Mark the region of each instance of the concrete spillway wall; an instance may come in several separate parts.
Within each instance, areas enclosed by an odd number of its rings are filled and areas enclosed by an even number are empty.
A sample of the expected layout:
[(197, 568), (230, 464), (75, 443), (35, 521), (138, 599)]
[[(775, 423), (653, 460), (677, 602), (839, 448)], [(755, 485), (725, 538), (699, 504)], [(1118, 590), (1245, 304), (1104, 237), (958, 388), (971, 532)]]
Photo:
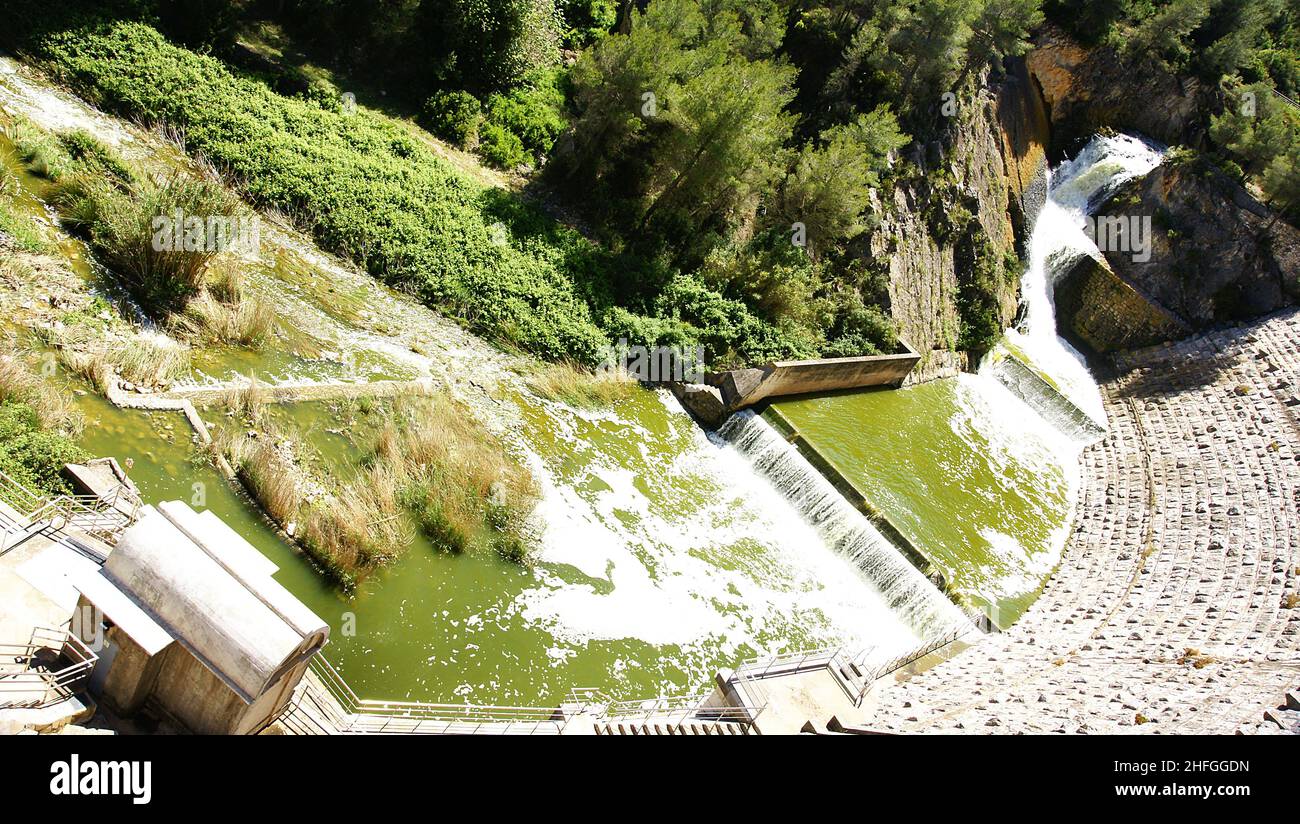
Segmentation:
[(956, 603), (963, 608), (968, 608), (968, 604), (950, 590), (943, 572), (878, 510), (838, 468), (802, 437), (791, 422), (776, 408), (768, 406), (763, 415), (838, 492), (853, 506), (864, 514), (876, 527), (908, 560)]
[(904, 353), (895, 354), (774, 362), (758, 367), (706, 374), (704, 384), (672, 384), (671, 389), (687, 409), (708, 426), (717, 426), (731, 414), (777, 397), (811, 394), (823, 394), (838, 391), (883, 386), (899, 387), (922, 359), (919, 354), (903, 342)]
[(916, 352), (902, 354), (794, 361), (778, 361), (757, 369), (736, 370), (709, 376), (707, 381), (722, 390), (724, 398), (737, 409), (749, 407), (773, 397), (808, 394), (819, 394), (848, 389), (882, 386), (898, 386), (921, 359)]

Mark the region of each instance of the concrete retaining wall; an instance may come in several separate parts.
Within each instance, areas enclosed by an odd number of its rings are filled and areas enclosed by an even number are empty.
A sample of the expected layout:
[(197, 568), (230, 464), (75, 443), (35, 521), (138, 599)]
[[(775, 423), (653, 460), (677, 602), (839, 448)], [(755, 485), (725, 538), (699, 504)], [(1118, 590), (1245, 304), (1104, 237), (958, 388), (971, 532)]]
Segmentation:
[[(743, 388), (734, 381), (724, 381), (721, 385), (724, 390), (724, 398), (736, 409), (749, 407), (769, 398), (794, 395), (826, 393), (841, 390), (880, 386), (897, 386), (905, 379), (921, 357), (912, 351), (904, 354), (795, 361), (778, 361), (756, 370), (740, 370), (744, 372), (759, 372), (752, 383), (746, 381)], [(728, 385), (741, 390), (728, 399), (726, 389)], [(738, 373), (725, 373), (730, 378)], [(720, 385), (709, 380), (712, 385)]]
[(1139, 348), (1170, 340), (1179, 340), (1191, 334), (1191, 328), (1179, 318), (1150, 299), (1116, 274), (1104, 258), (1094, 255), (1083, 255), (1057, 283), (1054, 290), (1057, 310), (1063, 333), (1098, 353), (1104, 353)]
[(905, 352), (900, 354), (773, 362), (761, 367), (733, 370), (705, 375), (705, 385), (673, 383), (670, 388), (687, 409), (708, 426), (717, 426), (730, 414), (776, 397), (821, 393), (880, 386), (900, 386), (922, 358), (904, 342)]

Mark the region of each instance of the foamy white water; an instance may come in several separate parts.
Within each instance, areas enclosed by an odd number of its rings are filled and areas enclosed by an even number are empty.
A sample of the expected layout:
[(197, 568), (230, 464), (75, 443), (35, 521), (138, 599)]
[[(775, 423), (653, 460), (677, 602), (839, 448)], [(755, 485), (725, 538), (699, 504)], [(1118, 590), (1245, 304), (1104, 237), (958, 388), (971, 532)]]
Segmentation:
[[(514, 362), (421, 306), (332, 261), (294, 232), (268, 231), (265, 251), (295, 252), (313, 274), (299, 283), (258, 272), (252, 285), (275, 297), (285, 322), (310, 334), (357, 380), (392, 372), (434, 376), (481, 412), (490, 426), (530, 456), (542, 481), (544, 534), (537, 586), (519, 594), (517, 606), (530, 621), (548, 628), (558, 643), (629, 639), (679, 648), (704, 677), (715, 661), (745, 646), (763, 652), (828, 642), (898, 653), (965, 621), (964, 616), (780, 437), (753, 415), (733, 419), (726, 444), (711, 442), (691, 426), (694, 440), (667, 460), (646, 446), (662, 438), (662, 421), (685, 420), (673, 400), (655, 416), (622, 419), (617, 412), (604, 415), (637, 448), (619, 457), (582, 427), (601, 415), (548, 409), (548, 422), (562, 446), (548, 452), (517, 431)], [(1082, 409), (1101, 420), (1100, 397), (1078, 354), (1056, 335), (1050, 281), (1064, 259), (1089, 247), (1083, 220), (1113, 188), (1157, 165), (1160, 152), (1131, 137), (1096, 138), (1079, 156), (1054, 172), (1048, 201), (1034, 226), (1023, 289), (1028, 310), (1025, 328), (1008, 336)], [(87, 128), (131, 157), (145, 157), (157, 149), (148, 136), (27, 78), (11, 61), (0, 60), (0, 102), (53, 129)], [(1035, 414), (998, 385), (981, 392), (993, 404), (979, 413), (1012, 435), (1005, 448), (1014, 450), (1019, 417)], [(706, 485), (709, 491), (663, 495), (663, 487)], [(357, 318), (326, 304), (346, 298), (357, 307)], [(279, 377), (310, 379), (293, 360)], [(558, 465), (569, 461), (583, 464), (584, 472), (569, 476)], [(988, 539), (1009, 553), (1016, 550), (999, 532)], [(310, 287), (319, 279), (330, 283), (329, 297)], [(501, 396), (490, 396), (479, 384), (498, 386)]]
[(814, 527), (818, 543), (857, 568), (892, 611), (921, 638), (931, 640), (968, 623), (966, 616), (889, 541), (863, 514), (855, 508), (789, 442), (760, 417), (747, 410), (735, 414), (724, 423), (718, 434), (740, 452), (780, 495), (795, 518)]
[(1022, 300), (1027, 311), (1021, 328), (1008, 330), (1007, 341), (1032, 361), (1030, 365), (1045, 375), (1068, 400), (1104, 429), (1105, 415), (1100, 394), (1081, 354), (1057, 333), (1053, 290), (1056, 277), (1081, 255), (1098, 249), (1085, 232), (1086, 218), (1125, 182), (1148, 173), (1162, 161), (1162, 149), (1131, 135), (1119, 135), (1094, 137), (1075, 158), (1050, 171), (1048, 197), (1033, 227), (1028, 249), (1031, 262), (1021, 281)]
[[(539, 567), (540, 586), (519, 596), (526, 617), (546, 626), (556, 637), (569, 643), (627, 638), (694, 651), (707, 648), (729, 655), (744, 646), (764, 655), (802, 646), (788, 636), (790, 630), (856, 651), (874, 646), (882, 656), (906, 651), (921, 642), (904, 617), (848, 557), (836, 551), (785, 490), (757, 476), (743, 455), (726, 443), (711, 441), (693, 424), (666, 464), (652, 433), (643, 430), (644, 416), (622, 418), (618, 411), (591, 414), (556, 409), (554, 421), (568, 456), (582, 455), (585, 484), (557, 477), (551, 461), (534, 454), (534, 473), (542, 480), (544, 535)], [(593, 419), (635, 437), (637, 457), (610, 457), (583, 435)], [(712, 494), (693, 497), (695, 508), (687, 512), (663, 506), (662, 489), (644, 489), (647, 480), (666, 488), (709, 487)], [(661, 392), (658, 397), (673, 418), (684, 414), (670, 395)], [(929, 583), (912, 568), (911, 573), (928, 587)]]

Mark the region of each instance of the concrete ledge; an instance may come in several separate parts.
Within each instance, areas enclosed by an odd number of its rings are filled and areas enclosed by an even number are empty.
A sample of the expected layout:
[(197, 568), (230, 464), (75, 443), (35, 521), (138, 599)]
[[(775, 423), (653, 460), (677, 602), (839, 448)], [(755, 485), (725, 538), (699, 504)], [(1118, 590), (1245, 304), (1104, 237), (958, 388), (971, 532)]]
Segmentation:
[(716, 426), (730, 414), (776, 397), (823, 393), (880, 386), (900, 387), (922, 358), (905, 342), (900, 341), (905, 351), (898, 354), (772, 362), (760, 367), (706, 374), (705, 385), (673, 383), (670, 388), (687, 409), (707, 425)]
[(1067, 337), (1098, 353), (1135, 349), (1166, 341), (1181, 340), (1192, 333), (1191, 328), (1181, 319), (1120, 277), (1103, 257), (1094, 253), (1080, 256), (1056, 284), (1054, 292), (1060, 324)]
[[(432, 379), (424, 378), (410, 381), (338, 382), (311, 382), (268, 384), (259, 383), (254, 386), (260, 397), (267, 403), (275, 404), (363, 397), (389, 397), (412, 394), (429, 394), (436, 388)], [(173, 389), (162, 397), (173, 400), (186, 400), (199, 408), (221, 403), (228, 395), (231, 390), (252, 385), (244, 382), (232, 382), (213, 386), (184, 387)]]

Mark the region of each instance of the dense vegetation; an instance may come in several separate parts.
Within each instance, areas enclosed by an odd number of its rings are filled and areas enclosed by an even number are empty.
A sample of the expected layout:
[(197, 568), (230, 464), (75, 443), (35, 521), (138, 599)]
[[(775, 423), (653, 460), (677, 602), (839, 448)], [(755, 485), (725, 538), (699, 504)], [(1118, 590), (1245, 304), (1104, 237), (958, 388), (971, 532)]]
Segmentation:
[(1208, 124), (1214, 153), (1228, 171), (1257, 185), (1271, 205), (1300, 222), (1300, 107), (1294, 101), (1300, 97), (1300, 5), (1284, 0), (1073, 0), (1049, 0), (1047, 7), (1052, 18), (1085, 43), (1110, 45), (1149, 70), (1194, 77), (1221, 89), (1220, 108)]
[[(232, 217), (241, 207), (210, 172), (206, 177), (175, 173), (164, 180), (138, 174), (114, 152), (82, 129), (55, 135), (18, 116), (4, 124), (20, 161), (43, 182), (42, 198), (58, 212), (63, 228), (85, 238), (113, 278), (100, 287), (129, 296), (136, 306), (185, 340), (258, 348), (269, 338), (277, 322), (271, 306), (244, 292), (242, 266), (229, 256), (206, 246), (157, 248), (155, 218), (180, 212), (190, 216)], [(116, 335), (99, 319), (83, 314), (41, 334), (66, 365), (101, 389), (112, 372), (131, 382), (149, 385), (164, 383), (188, 368), (188, 350), (164, 339), (140, 334)], [(26, 242), (19, 231), (18, 245), (28, 251), (44, 251), (39, 237)]]
[(0, 471), (32, 490), (51, 495), (71, 492), (69, 485), (60, 473), (64, 463), (83, 461), (88, 457), (74, 441), (83, 424), (81, 417), (62, 395), (16, 356), (4, 355), (0, 357)]
[[(887, 281), (868, 249), (890, 188), (921, 173), (909, 160), (947, 139), (953, 122), (944, 106), (1021, 51), (1045, 16), (1089, 43), (1108, 43), (1160, 70), (1223, 82), (1226, 104), (1256, 83), (1262, 116), (1235, 116), (1227, 104), (1209, 130), (1222, 164), (1259, 185), (1275, 206), (1295, 213), (1300, 119), (1270, 91), (1295, 94), (1300, 77), (1295, 11), (1278, 0), (897, 0), (810, 2), (791, 0), (502, 0), (176, 0), (116, 0), (90, 13), (33, 13), (18, 41), (81, 91), (119, 112), (184, 128), (190, 149), (206, 154), (258, 205), (287, 212), (322, 243), (480, 332), (545, 357), (592, 364), (611, 340), (704, 346), (712, 365), (890, 350), (896, 346)], [(1019, 267), (962, 235), (969, 221), (946, 241), (967, 262), (957, 302), (962, 324), (950, 344), (979, 351), (1000, 335), (999, 292)], [(476, 185), (449, 167), (403, 124), (363, 106), (354, 113), (340, 101), (340, 86), (355, 84), (368, 104), (407, 116), (492, 164), (528, 174), (530, 187), (586, 233), (586, 239), (513, 194)], [(927, 179), (921, 191), (942, 200), (946, 188)], [(955, 211), (948, 199), (921, 208)]]
[[(565, 77), (530, 47), (510, 46), (518, 72), (509, 79), (469, 73), (468, 64), (429, 76), (444, 84), (453, 80), (487, 97), (478, 122), (463, 89), (435, 89), (426, 112), (465, 139), (475, 131), (482, 151), (507, 159), (542, 156), (565, 122), (554, 115), (567, 88), (573, 117), (547, 180), (582, 204), (604, 248), (594, 246), (500, 192), (483, 192), (452, 172), (398, 125), (363, 109), (352, 117), (307, 94), (293, 100), (167, 41), (148, 25), (41, 19), (48, 27), (28, 37), (25, 47), (98, 102), (147, 121), (163, 120), (185, 129), (190, 148), (207, 154), (258, 203), (292, 214), (328, 248), (359, 260), (371, 271), (487, 334), (545, 356), (592, 363), (610, 340), (704, 346), (712, 364), (891, 349), (895, 344), (878, 281), (845, 245), (862, 232), (867, 192), (889, 168), (891, 154), (907, 141), (885, 96), (811, 120), (798, 112), (824, 110), (820, 92), (798, 87), (801, 68), (775, 50), (785, 32), (785, 6), (666, 0), (624, 18), (631, 33), (598, 40)], [(909, 58), (922, 28), (936, 24), (933, 9), (929, 16), (892, 21), (896, 46), (889, 67), (855, 65), (849, 70), (895, 76), (901, 101), (946, 80), (986, 51), (965, 27), (954, 58), (951, 40), (929, 44), (934, 66)], [(873, 21), (844, 10), (809, 18), (825, 33), (850, 40)], [(662, 115), (642, 116), (644, 81), (658, 82)], [(595, 94), (627, 85), (636, 93), (627, 99)], [(639, 55), (644, 67), (607, 77)], [(468, 15), (478, 4), (452, 4)], [(608, 123), (628, 127), (622, 138)]]

